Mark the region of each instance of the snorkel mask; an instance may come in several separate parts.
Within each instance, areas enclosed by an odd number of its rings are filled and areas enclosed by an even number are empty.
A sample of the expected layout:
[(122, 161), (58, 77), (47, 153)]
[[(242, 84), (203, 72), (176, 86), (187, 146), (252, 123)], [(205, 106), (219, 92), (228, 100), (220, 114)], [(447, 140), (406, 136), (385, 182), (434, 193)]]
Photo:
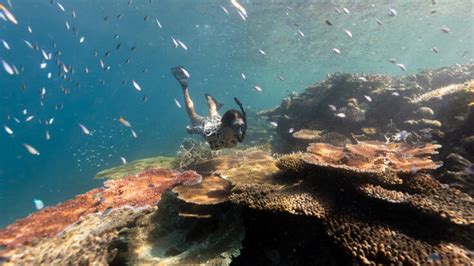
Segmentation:
[(236, 137), (239, 142), (243, 142), (246, 133), (247, 127), (246, 114), (244, 110), (243, 106), (240, 101), (236, 98), (234, 98), (234, 99), (236, 103), (239, 107), (242, 113), (243, 117), (243, 122), (242, 119), (238, 119), (232, 123), (231, 127), (234, 132)]

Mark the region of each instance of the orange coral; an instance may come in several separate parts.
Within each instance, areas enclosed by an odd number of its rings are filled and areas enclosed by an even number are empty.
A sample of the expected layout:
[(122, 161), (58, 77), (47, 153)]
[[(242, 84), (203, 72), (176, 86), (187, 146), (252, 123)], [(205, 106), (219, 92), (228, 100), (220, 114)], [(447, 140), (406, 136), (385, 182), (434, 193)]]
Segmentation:
[(46, 208), (21, 219), (1, 230), (0, 231), (0, 245), (8, 247), (28, 242), (35, 239), (43, 237), (51, 237), (62, 231), (68, 226), (78, 221), (80, 217), (93, 213), (103, 212), (109, 209), (113, 209), (125, 206), (138, 207), (150, 206), (156, 204), (160, 199), (162, 193), (168, 189), (180, 184), (191, 184), (201, 181), (201, 176), (193, 171), (188, 171), (181, 173), (173, 170), (155, 169), (148, 169), (135, 176), (130, 176), (123, 179), (106, 181), (103, 188), (97, 188), (58, 205)]

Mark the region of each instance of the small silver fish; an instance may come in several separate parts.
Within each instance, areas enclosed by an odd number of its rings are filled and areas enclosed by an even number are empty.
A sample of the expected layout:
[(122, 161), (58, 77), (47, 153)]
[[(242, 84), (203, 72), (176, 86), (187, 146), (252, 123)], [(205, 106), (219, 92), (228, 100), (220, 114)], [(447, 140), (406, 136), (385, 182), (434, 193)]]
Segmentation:
[(58, 7), (64, 12), (65, 10), (64, 6), (59, 2), (57, 2)]
[(364, 95), (364, 97), (368, 102), (372, 102), (372, 100), (370, 96)]
[(13, 14), (4, 6), (2, 5), (4, 4), (0, 4), (0, 9), (9, 21), (14, 24), (18, 24), (18, 22)]
[(83, 43), (85, 41), (85, 37), (83, 36), (82, 36), (79, 41), (81, 43)]
[(260, 49), (259, 48), (259, 53), (263, 55), (266, 55), (266, 52), (264, 50)]
[(132, 126), (130, 122), (126, 120), (122, 117), (120, 117), (119, 120), (120, 123), (125, 126), (131, 128)]
[(132, 129), (131, 128), (131, 133), (134, 138), (138, 138), (137, 133)]
[(291, 128), (287, 131), (291, 134), (295, 131), (293, 130), (295, 129)]
[(349, 14), (350, 14), (349, 8), (348, 10), (345, 6), (343, 9), (344, 13)]
[(14, 133), (12, 129), (5, 125), (4, 128), (7, 133), (11, 135), (13, 135), (13, 133)]
[(271, 125), (275, 127), (278, 127), (278, 123), (271, 121), (273, 122), (270, 122)]
[(47, 67), (47, 63), (45, 62), (44, 62), (40, 64), (40, 69), (43, 69)]
[(244, 73), (243, 73), (241, 73), (242, 80), (243, 78), (245, 81), (246, 77)]
[(162, 28), (162, 26), (160, 22), (156, 17), (155, 20), (155, 21), (158, 27), (161, 28)]
[(188, 47), (181, 41), (177, 39), (176, 40), (180, 47), (182, 47), (186, 52), (188, 49)]
[(389, 10), (389, 15), (392, 16), (397, 16), (398, 14), (398, 13), (395, 9), (391, 8)]
[(332, 50), (335, 54), (340, 55), (341, 53), (339, 49), (335, 48), (332, 49)]
[(329, 105), (327, 106), (331, 109), (330, 110), (335, 112), (337, 109), (335, 105)]
[(45, 52), (42, 48), (41, 51), (42, 55), (44, 59), (45, 60), (49, 60), (49, 56), (47, 52)]
[(38, 155), (36, 156), (40, 155), (39, 151), (37, 149), (30, 145), (25, 143), (21, 144), (24, 146), (29, 153), (33, 155)]
[(358, 80), (363, 82), (367, 82), (367, 79), (364, 77), (358, 77)]
[(254, 85), (255, 90), (259, 92), (262, 92), (262, 88), (260, 86), (256, 85), (255, 87)]
[(78, 124), (82, 131), (85, 135), (90, 135), (90, 133), (89, 129), (82, 124), (80, 123), (78, 123)]
[(340, 118), (344, 118), (347, 116), (343, 113), (338, 113), (334, 115), (338, 117)]
[(175, 48), (179, 47), (179, 45), (176, 39), (172, 36), (171, 38), (173, 43), (174, 47)]
[(2, 59), (2, 64), (5, 71), (10, 75), (14, 75), (15, 73), (13, 69), (6, 61)]
[(402, 71), (406, 71), (406, 68), (404, 64), (399, 63), (397, 64), (396, 64)]
[(45, 138), (46, 140), (50, 140), (50, 134), (47, 130), (45, 133)]
[(32, 33), (32, 29), (29, 25), (27, 28), (27, 29), (29, 33)]
[(10, 50), (10, 47), (8, 43), (4, 40), (2, 40), (3, 46), (6, 48), (4, 49)]
[(441, 27), (440, 30), (445, 33), (450, 33), (451, 32), (450, 28), (446, 27)]
[(304, 38), (305, 37), (304, 33), (300, 30), (298, 30), (298, 34), (302, 37)]
[(383, 25), (381, 20), (377, 19), (376, 20), (377, 24), (380, 26), (382, 26)]
[(27, 40), (23, 40), (26, 45), (31, 49), (34, 49), (34, 46), (28, 41)]
[(138, 91), (141, 91), (142, 90), (139, 84), (134, 80), (132, 80), (133, 87)]
[(431, 51), (437, 54), (439, 53), (439, 49), (437, 47), (433, 47), (432, 46)]
[(124, 157), (120, 157), (121, 160), (124, 165), (125, 163), (126, 165), (127, 161)]
[(29, 116), (24, 120), (27, 122), (28, 122), (34, 119), (34, 116)]
[(179, 102), (175, 97), (174, 99), (175, 103), (178, 108), (182, 108), (181, 104)]
[(346, 29), (344, 30), (346, 35), (350, 38), (354, 37), (353, 36), (351, 32), (348, 30)]
[(228, 15), (229, 15), (229, 11), (224, 7), (221, 5), (220, 8)]

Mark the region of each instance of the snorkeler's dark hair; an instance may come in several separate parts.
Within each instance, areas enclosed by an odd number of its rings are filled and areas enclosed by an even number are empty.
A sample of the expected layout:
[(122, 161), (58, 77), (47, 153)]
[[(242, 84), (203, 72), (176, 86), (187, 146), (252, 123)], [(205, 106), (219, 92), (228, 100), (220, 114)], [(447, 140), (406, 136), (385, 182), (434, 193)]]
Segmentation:
[(230, 127), (233, 123), (236, 118), (243, 118), (245, 123), (245, 119), (243, 114), (237, 110), (233, 109), (229, 109), (231, 110), (226, 111), (221, 119), (222, 123)]

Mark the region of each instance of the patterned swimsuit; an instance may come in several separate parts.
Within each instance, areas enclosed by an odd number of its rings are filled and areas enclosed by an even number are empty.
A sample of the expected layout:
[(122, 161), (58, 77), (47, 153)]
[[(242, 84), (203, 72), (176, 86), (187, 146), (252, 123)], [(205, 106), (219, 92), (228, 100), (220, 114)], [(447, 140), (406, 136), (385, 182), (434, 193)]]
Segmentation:
[(221, 122), (221, 117), (218, 116), (214, 117), (207, 117), (203, 118), (199, 125), (192, 127), (188, 126), (187, 130), (189, 134), (198, 134), (204, 137), (209, 144), (212, 150), (218, 150), (224, 148), (232, 148), (237, 146), (237, 140), (234, 138), (227, 140), (224, 135)]

